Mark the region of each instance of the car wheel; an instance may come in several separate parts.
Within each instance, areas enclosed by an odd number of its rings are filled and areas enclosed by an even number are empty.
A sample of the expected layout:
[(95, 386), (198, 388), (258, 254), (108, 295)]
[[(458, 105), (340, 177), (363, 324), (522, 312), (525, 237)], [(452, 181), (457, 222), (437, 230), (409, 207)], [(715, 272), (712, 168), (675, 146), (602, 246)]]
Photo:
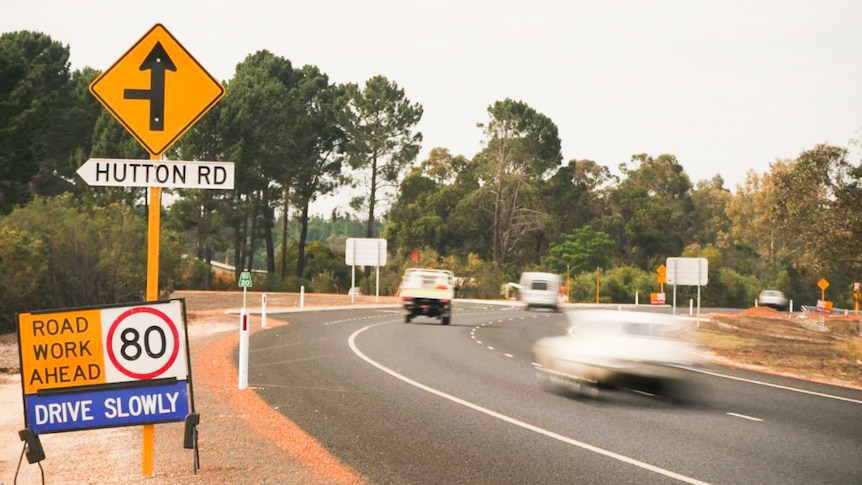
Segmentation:
[(451, 320), (449, 319), (452, 318), (448, 315), (447, 315), (443, 317), (442, 318), (442, 324), (445, 325), (449, 325)]

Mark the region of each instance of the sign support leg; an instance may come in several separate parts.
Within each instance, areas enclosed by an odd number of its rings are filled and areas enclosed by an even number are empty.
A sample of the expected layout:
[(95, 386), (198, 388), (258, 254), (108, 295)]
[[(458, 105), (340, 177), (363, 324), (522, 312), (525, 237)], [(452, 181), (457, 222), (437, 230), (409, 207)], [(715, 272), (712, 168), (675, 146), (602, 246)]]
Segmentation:
[[(149, 188), (148, 223), (147, 275), (146, 288), (146, 301), (153, 301), (158, 300), (158, 286), (160, 243), (159, 237), (160, 230), (161, 190), (158, 186)], [(144, 424), (143, 429), (142, 456), (142, 475), (152, 477), (154, 465), (154, 424)], [(161, 157), (153, 156), (151, 160), (157, 160)]]

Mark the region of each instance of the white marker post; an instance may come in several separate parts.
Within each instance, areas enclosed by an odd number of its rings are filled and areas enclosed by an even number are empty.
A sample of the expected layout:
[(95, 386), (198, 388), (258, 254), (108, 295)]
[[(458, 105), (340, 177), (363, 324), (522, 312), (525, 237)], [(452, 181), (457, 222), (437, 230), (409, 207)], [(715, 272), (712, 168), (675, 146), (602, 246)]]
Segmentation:
[(242, 271), (237, 285), (243, 288), (243, 306), (240, 314), (239, 359), (239, 369), (238, 388), (242, 390), (248, 387), (248, 365), (249, 343), (249, 313), (247, 307), (247, 289), (252, 287), (252, 280), (250, 271)]
[(267, 328), (266, 321), (267, 305), (267, 301), (266, 294), (262, 292), (261, 313), (261, 327), (263, 328)]
[(239, 354), (239, 369), (238, 388), (242, 390), (248, 387), (248, 364), (249, 342), (248, 310), (244, 307), (241, 311), (240, 316), (240, 331)]

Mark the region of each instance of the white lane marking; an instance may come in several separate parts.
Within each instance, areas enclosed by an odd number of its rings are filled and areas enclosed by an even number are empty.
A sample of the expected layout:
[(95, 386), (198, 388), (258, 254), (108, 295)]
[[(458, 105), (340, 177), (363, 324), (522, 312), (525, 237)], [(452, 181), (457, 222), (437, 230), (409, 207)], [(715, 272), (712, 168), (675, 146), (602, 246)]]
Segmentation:
[(862, 401), (855, 399), (812, 391), (765, 382), (718, 373), (690, 367), (680, 366), (680, 368), (699, 373), (722, 378), (744, 382), (800, 393), (837, 400), (858, 404), (862, 404)]
[(504, 353), (504, 356), (509, 358), (513, 358), (514, 356), (512, 354), (508, 353)]
[(577, 447), (680, 481), (695, 485), (709, 485), (708, 483), (625, 456), (602, 448), (572, 439), (534, 425), (529, 424), (443, 392), (420, 383), (401, 374), (377, 362), (363, 353), (356, 344), (356, 337), (368, 329), (389, 323), (384, 322), (361, 328), (353, 333), (348, 340), (349, 346), (354, 353), (363, 360), (382, 371), (406, 383), (425, 391), (500, 420), (573, 446)]
[(727, 415), (752, 421), (759, 422), (763, 422), (764, 420), (762, 419), (749, 416), (736, 413), (726, 412)]

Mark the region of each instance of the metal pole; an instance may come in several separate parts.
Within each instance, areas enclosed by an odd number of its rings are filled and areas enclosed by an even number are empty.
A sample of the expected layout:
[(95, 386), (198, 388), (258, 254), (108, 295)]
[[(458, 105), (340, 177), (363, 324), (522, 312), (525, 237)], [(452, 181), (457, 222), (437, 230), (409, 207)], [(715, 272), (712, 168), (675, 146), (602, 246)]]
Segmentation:
[[(152, 186), (149, 190), (148, 219), (146, 299), (150, 301), (158, 300), (158, 284), (160, 249), (160, 222), (161, 200), (161, 188)], [(144, 424), (142, 435), (142, 475), (152, 477), (154, 469), (154, 450), (155, 432), (153, 424)], [(162, 156), (151, 156), (150, 160), (163, 160)]]

